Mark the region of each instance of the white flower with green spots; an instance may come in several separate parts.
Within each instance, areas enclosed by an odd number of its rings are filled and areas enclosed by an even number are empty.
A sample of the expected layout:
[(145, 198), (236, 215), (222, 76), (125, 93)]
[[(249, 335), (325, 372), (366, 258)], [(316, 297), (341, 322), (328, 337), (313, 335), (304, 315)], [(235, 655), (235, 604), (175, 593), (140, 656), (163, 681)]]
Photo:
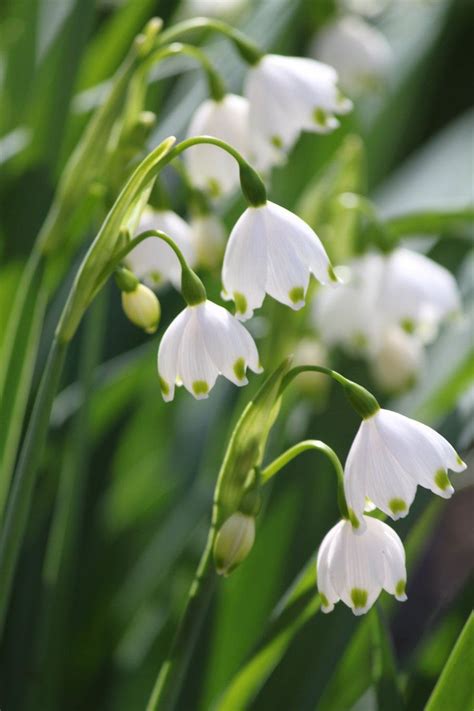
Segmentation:
[(406, 584), (405, 554), (403, 545), (398, 535), (386, 524), (372, 517), (364, 517), (365, 523), (363, 532), (356, 532), (349, 521), (343, 519), (331, 529), (322, 541), (317, 558), (317, 584), (320, 595), (322, 612), (328, 613), (333, 610), (334, 604), (341, 600), (357, 615), (365, 614), (374, 603), (383, 589), (400, 601), (406, 600), (405, 588)]
[(365, 519), (362, 515), (367, 499), (394, 520), (406, 516), (415, 495), (418, 484), (445, 498), (450, 498), (454, 491), (447, 474), (448, 469), (458, 473), (467, 467), (446, 439), (428, 426), (393, 411), (381, 409), (362, 422), (348, 455), (345, 471), (345, 492), (348, 506), (363, 525)]
[(174, 396), (175, 385), (182, 385), (197, 399), (206, 399), (220, 373), (237, 386), (247, 385), (246, 371), (247, 367), (257, 373), (262, 372), (255, 342), (243, 325), (224, 308), (208, 300), (193, 306), (188, 306), (175, 318), (166, 331), (161, 341), (158, 353), (158, 369), (162, 394), (165, 401), (171, 401)]
[(338, 127), (339, 123), (335, 115), (348, 112), (352, 107), (352, 103), (341, 95), (337, 86), (337, 72), (330, 66), (312, 59), (267, 54), (248, 72), (244, 92), (250, 103), (249, 120), (251, 157), (258, 169), (264, 170), (281, 161), (296, 141), (302, 131), (328, 133)]
[[(154, 236), (145, 239), (134, 248), (127, 256), (127, 264), (140, 280), (144, 281), (152, 289), (171, 281), (174, 287), (179, 290), (181, 281), (181, 268), (177, 256), (168, 244)], [(137, 234), (151, 229), (162, 231), (172, 238), (183, 254), (190, 267), (194, 266), (196, 259), (192, 230), (188, 223), (171, 210), (157, 210), (147, 207), (143, 213), (136, 231)]]
[(235, 301), (237, 319), (246, 320), (253, 316), (253, 311), (261, 306), (266, 293), (278, 301), (296, 310), (303, 308), (311, 272), (323, 285), (337, 280), (324, 247), (314, 231), (300, 218), (282, 207), (268, 201), (264, 205), (247, 209), (234, 226), (227, 244), (222, 270), (223, 298)]
[[(232, 94), (228, 94), (220, 101), (209, 99), (203, 102), (198, 108), (192, 118), (188, 132), (188, 137), (204, 135), (221, 139), (230, 144), (244, 157), (248, 155), (248, 116), (249, 110), (248, 101), (243, 97)], [(185, 161), (189, 176), (193, 185), (208, 192), (212, 197), (218, 197), (232, 192), (239, 187), (239, 166), (233, 157), (218, 147), (211, 145), (198, 145), (188, 148), (185, 154)]]

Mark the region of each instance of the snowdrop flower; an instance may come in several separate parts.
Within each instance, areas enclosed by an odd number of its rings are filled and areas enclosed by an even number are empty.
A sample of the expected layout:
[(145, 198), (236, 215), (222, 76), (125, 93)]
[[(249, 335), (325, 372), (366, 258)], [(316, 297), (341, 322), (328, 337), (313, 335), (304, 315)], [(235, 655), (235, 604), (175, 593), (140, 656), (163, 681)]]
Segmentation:
[(168, 328), (161, 341), (158, 353), (158, 369), (162, 394), (165, 401), (172, 401), (175, 385), (182, 385), (197, 399), (207, 398), (219, 374), (223, 375), (234, 384), (241, 386), (247, 384), (246, 371), (247, 367), (257, 373), (262, 372), (256, 346), (250, 334), (227, 310), (206, 299), (196, 305), (188, 306), (177, 316)]
[(403, 328), (395, 325), (387, 328), (384, 334), (379, 348), (373, 356), (370, 362), (370, 368), (373, 376), (380, 388), (387, 392), (396, 393), (404, 390), (415, 382), (423, 366), (425, 359), (424, 349), (421, 340), (415, 335), (407, 333)]
[(352, 106), (350, 101), (341, 96), (337, 86), (337, 73), (331, 66), (311, 59), (267, 54), (249, 70), (243, 92), (250, 102), (249, 118), (251, 149), (251, 154), (257, 168), (264, 170), (281, 161), (296, 141), (302, 131), (310, 131), (320, 133), (328, 133), (338, 127), (339, 123), (335, 115), (348, 112)]
[(317, 35), (312, 45), (310, 53), (322, 61), (331, 65), (336, 69), (342, 87), (349, 92), (357, 92), (372, 87), (380, 82), (387, 74), (393, 60), (392, 50), (385, 37), (381, 32), (360, 18), (348, 15), (338, 19), (323, 28)]
[[(221, 100), (208, 99), (200, 105), (191, 120), (188, 132), (188, 137), (200, 135), (206, 135), (221, 139), (232, 145), (244, 158), (248, 153), (248, 124), (249, 104), (245, 98), (232, 94), (228, 94)], [(218, 147), (211, 145), (196, 145), (188, 149), (184, 155), (189, 176), (193, 185), (201, 189), (206, 190), (214, 197), (230, 193), (239, 186), (239, 166), (233, 157)]]
[(190, 225), (192, 229), (192, 236), (193, 244), (197, 258), (197, 263), (206, 268), (211, 269), (217, 266), (221, 259), (224, 249), (226, 235), (226, 231), (223, 223), (215, 214), (210, 213), (206, 214), (197, 214), (191, 220)]
[(297, 311), (304, 305), (311, 272), (323, 285), (337, 280), (324, 247), (314, 232), (303, 220), (282, 207), (268, 201), (261, 206), (248, 208), (241, 216), (232, 230), (225, 252), (222, 275), (223, 287), (223, 298), (234, 300), (238, 319), (245, 320), (251, 317), (255, 309), (261, 306), (266, 293)]
[[(172, 249), (165, 243), (153, 237), (149, 237), (136, 246), (127, 257), (127, 262), (133, 272), (150, 287), (155, 288), (169, 280), (175, 288), (179, 289), (181, 277), (181, 268), (178, 260)], [(155, 210), (149, 207), (144, 210), (137, 229), (137, 234), (151, 229), (163, 231), (171, 237), (179, 247), (190, 266), (194, 266), (196, 259), (191, 228), (181, 217), (171, 210)]]
[(363, 420), (348, 455), (345, 472), (345, 491), (348, 507), (363, 524), (362, 514), (367, 498), (378, 508), (395, 520), (406, 515), (415, 496), (417, 485), (421, 485), (444, 498), (449, 498), (454, 491), (447, 474), (448, 469), (458, 473), (467, 467), (446, 439), (428, 426), (395, 412), (379, 408), (375, 413)]
[(322, 612), (328, 613), (333, 610), (334, 604), (341, 600), (357, 615), (365, 614), (372, 606), (383, 589), (400, 601), (407, 600), (405, 592), (406, 580), (405, 555), (403, 545), (398, 535), (386, 524), (374, 518), (365, 517), (365, 526), (362, 533), (355, 532), (350, 522), (343, 519), (331, 529), (322, 541), (317, 558), (317, 584), (320, 595)]

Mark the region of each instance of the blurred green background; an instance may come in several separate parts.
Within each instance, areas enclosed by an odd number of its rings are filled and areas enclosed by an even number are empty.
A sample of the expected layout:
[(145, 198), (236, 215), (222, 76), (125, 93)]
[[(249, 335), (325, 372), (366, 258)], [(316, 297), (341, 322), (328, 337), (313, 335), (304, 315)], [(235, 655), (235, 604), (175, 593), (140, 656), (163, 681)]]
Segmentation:
[[(172, 405), (162, 403), (155, 368), (158, 339), (181, 306), (179, 296), (170, 289), (160, 296), (164, 316), (157, 338), (145, 337), (122, 316), (117, 290), (111, 285), (95, 304), (72, 347), (54, 411), (0, 655), (0, 704), (2, 711), (78, 709), (125, 711), (143, 709), (175, 629), (207, 533), (214, 484), (232, 425), (262, 380), (254, 377), (242, 392), (219, 380), (208, 401), (196, 402), (181, 390)], [(419, 489), (410, 517), (394, 525), (408, 548), (408, 600), (402, 607), (381, 596), (390, 645), (383, 653), (383, 674), (377, 672), (370, 618), (356, 619), (341, 603), (328, 617), (312, 611), (315, 585), (285, 608), (285, 596), (338, 516), (333, 481), (327, 464), (310, 453), (293, 462), (267, 493), (251, 557), (228, 579), (219, 581), (179, 701), (179, 709), (257, 709), (265, 711), (424, 708), (472, 607), (474, 546), (472, 473), (453, 476), (456, 496), (446, 503)], [(6, 324), (21, 270), (49, 207), (62, 167), (133, 39), (150, 17), (161, 16), (166, 23), (217, 7), (217, 14), (245, 31), (267, 50), (305, 56), (313, 34), (337, 12), (333, 0), (256, 0), (252, 2), (193, 3), (176, 0), (3, 0), (1, 7), (0, 84), (0, 323)], [(472, 202), (473, 160), (472, 34), (474, 27), (474, 4), (468, 0), (393, 1), (374, 18), (394, 49), (394, 63), (381, 89), (355, 99), (356, 107), (333, 135), (302, 135), (287, 164), (273, 172), (269, 198), (297, 212), (312, 205), (314, 227), (330, 247), (333, 230), (350, 228), (325, 202), (325, 192), (367, 191), (385, 217), (420, 209), (448, 210)], [(389, 406), (438, 428), (472, 464), (474, 398), (473, 261), (467, 241), (443, 234), (429, 242), (429, 254), (457, 275), (464, 300), (464, 318), (447, 326), (430, 349), (427, 366), (413, 390), (397, 399), (379, 398)], [(318, 384), (289, 396), (270, 438), (267, 461), (298, 439), (321, 438), (345, 458), (358, 424), (339, 391)], [(148, 89), (147, 107), (159, 115), (148, 148), (169, 134), (183, 136), (193, 110), (205, 96), (205, 81), (189, 62), (177, 59), (162, 66)], [(264, 366), (269, 372), (310, 329), (308, 308), (296, 315), (267, 300), (255, 326)], [(68, 255), (68, 279), (55, 289), (46, 316), (32, 383), (36, 388), (54, 327), (79, 259), (98, 227), (87, 202), (84, 211), (79, 253)], [(234, 91), (240, 92), (245, 67), (223, 39), (197, 36)], [(365, 363), (336, 352), (331, 365), (373, 388)], [(174, 209), (185, 215), (184, 195), (174, 175), (166, 175)], [(244, 205), (240, 201), (224, 206), (222, 213), (229, 228)], [(205, 274), (211, 298), (219, 300), (219, 274)], [(449, 704), (430, 707), (461, 711), (452, 695)], [(403, 690), (403, 703), (394, 689), (399, 683)]]

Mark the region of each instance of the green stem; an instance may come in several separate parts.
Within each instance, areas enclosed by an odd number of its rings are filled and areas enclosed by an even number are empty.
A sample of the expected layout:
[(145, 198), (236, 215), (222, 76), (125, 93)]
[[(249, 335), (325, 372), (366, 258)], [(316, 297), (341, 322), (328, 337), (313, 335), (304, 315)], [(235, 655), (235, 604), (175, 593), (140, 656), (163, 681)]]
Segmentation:
[(323, 442), (318, 440), (305, 440), (291, 447), (278, 457), (270, 464), (261, 471), (261, 483), (265, 484), (277, 473), (291, 461), (302, 453), (309, 450), (322, 452), (329, 460), (332, 464), (337, 477), (338, 487), (338, 504), (340, 512), (342, 518), (349, 520), (350, 518), (344, 491), (344, 474), (342, 465), (337, 455), (332, 448)]
[(0, 538), (0, 636), (3, 630), (13, 578), (28, 518), (34, 487), (38, 462), (41, 456), (53, 401), (59, 381), (66, 352), (68, 346), (54, 338), (41, 381), (15, 474), (4, 526)]
[(182, 679), (197, 639), (216, 580), (212, 554), (215, 536), (215, 525), (212, 525), (208, 535), (207, 543), (191, 585), (185, 609), (180, 622), (169, 653), (162, 666), (145, 711), (171, 711), (175, 706)]
[(146, 60), (145, 71), (151, 68), (151, 66), (170, 57), (184, 55), (196, 60), (205, 72), (211, 97), (216, 101), (221, 101), (227, 93), (225, 85), (221, 76), (214, 67), (205, 53), (198, 47), (191, 45), (180, 43), (173, 43), (167, 47), (159, 49), (155, 52)]
[(323, 366), (313, 365), (303, 365), (292, 368), (284, 377), (281, 383), (280, 392), (282, 393), (299, 373), (311, 372), (315, 372), (324, 374), (330, 377), (343, 387), (347, 398), (354, 409), (363, 419), (367, 419), (371, 417), (379, 411), (380, 407), (375, 397), (366, 389), (357, 383), (346, 378), (342, 374), (338, 372)]
[(184, 34), (202, 29), (209, 30), (223, 35), (229, 39), (234, 45), (244, 61), (252, 65), (256, 64), (260, 61), (264, 54), (255, 43), (242, 33), (226, 23), (219, 20), (203, 17), (198, 17), (179, 23), (160, 34), (159, 41), (161, 45), (166, 44), (173, 41)]
[[(438, 235), (442, 232), (457, 230), (461, 227), (474, 220), (474, 206), (467, 206), (466, 208), (441, 212), (434, 210), (423, 211), (410, 213), (388, 219), (383, 224), (393, 241), (395, 246), (402, 237), (415, 234), (429, 236)], [(469, 235), (472, 241), (472, 229)]]

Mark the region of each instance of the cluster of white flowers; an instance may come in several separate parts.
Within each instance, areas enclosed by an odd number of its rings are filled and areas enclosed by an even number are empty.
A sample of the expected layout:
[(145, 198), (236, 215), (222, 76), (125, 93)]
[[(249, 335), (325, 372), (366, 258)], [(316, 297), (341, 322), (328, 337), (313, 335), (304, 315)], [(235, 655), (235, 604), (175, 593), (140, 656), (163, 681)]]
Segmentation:
[(343, 284), (339, 290), (327, 290), (321, 293), (315, 303), (315, 322), (324, 343), (328, 346), (340, 345), (349, 351), (363, 356), (369, 361), (374, 376), (380, 386), (389, 391), (401, 390), (415, 380), (423, 364), (424, 345), (434, 339), (442, 322), (447, 318), (460, 311), (460, 296), (456, 281), (450, 272), (427, 257), (405, 248), (399, 248), (387, 255), (368, 254), (353, 261), (343, 275)]
[[(232, 145), (259, 170), (266, 171), (283, 161), (302, 131), (328, 133), (340, 125), (335, 115), (347, 113), (352, 107), (351, 102), (342, 96), (337, 85), (337, 72), (329, 65), (312, 59), (268, 54), (249, 70), (244, 86), (244, 97), (229, 93), (219, 101), (208, 99), (197, 109), (190, 122), (188, 136), (209, 135), (226, 141)], [(235, 191), (239, 183), (238, 170), (232, 159), (214, 146), (194, 146), (186, 153), (186, 163), (190, 178), (195, 185), (207, 190), (215, 197)]]

